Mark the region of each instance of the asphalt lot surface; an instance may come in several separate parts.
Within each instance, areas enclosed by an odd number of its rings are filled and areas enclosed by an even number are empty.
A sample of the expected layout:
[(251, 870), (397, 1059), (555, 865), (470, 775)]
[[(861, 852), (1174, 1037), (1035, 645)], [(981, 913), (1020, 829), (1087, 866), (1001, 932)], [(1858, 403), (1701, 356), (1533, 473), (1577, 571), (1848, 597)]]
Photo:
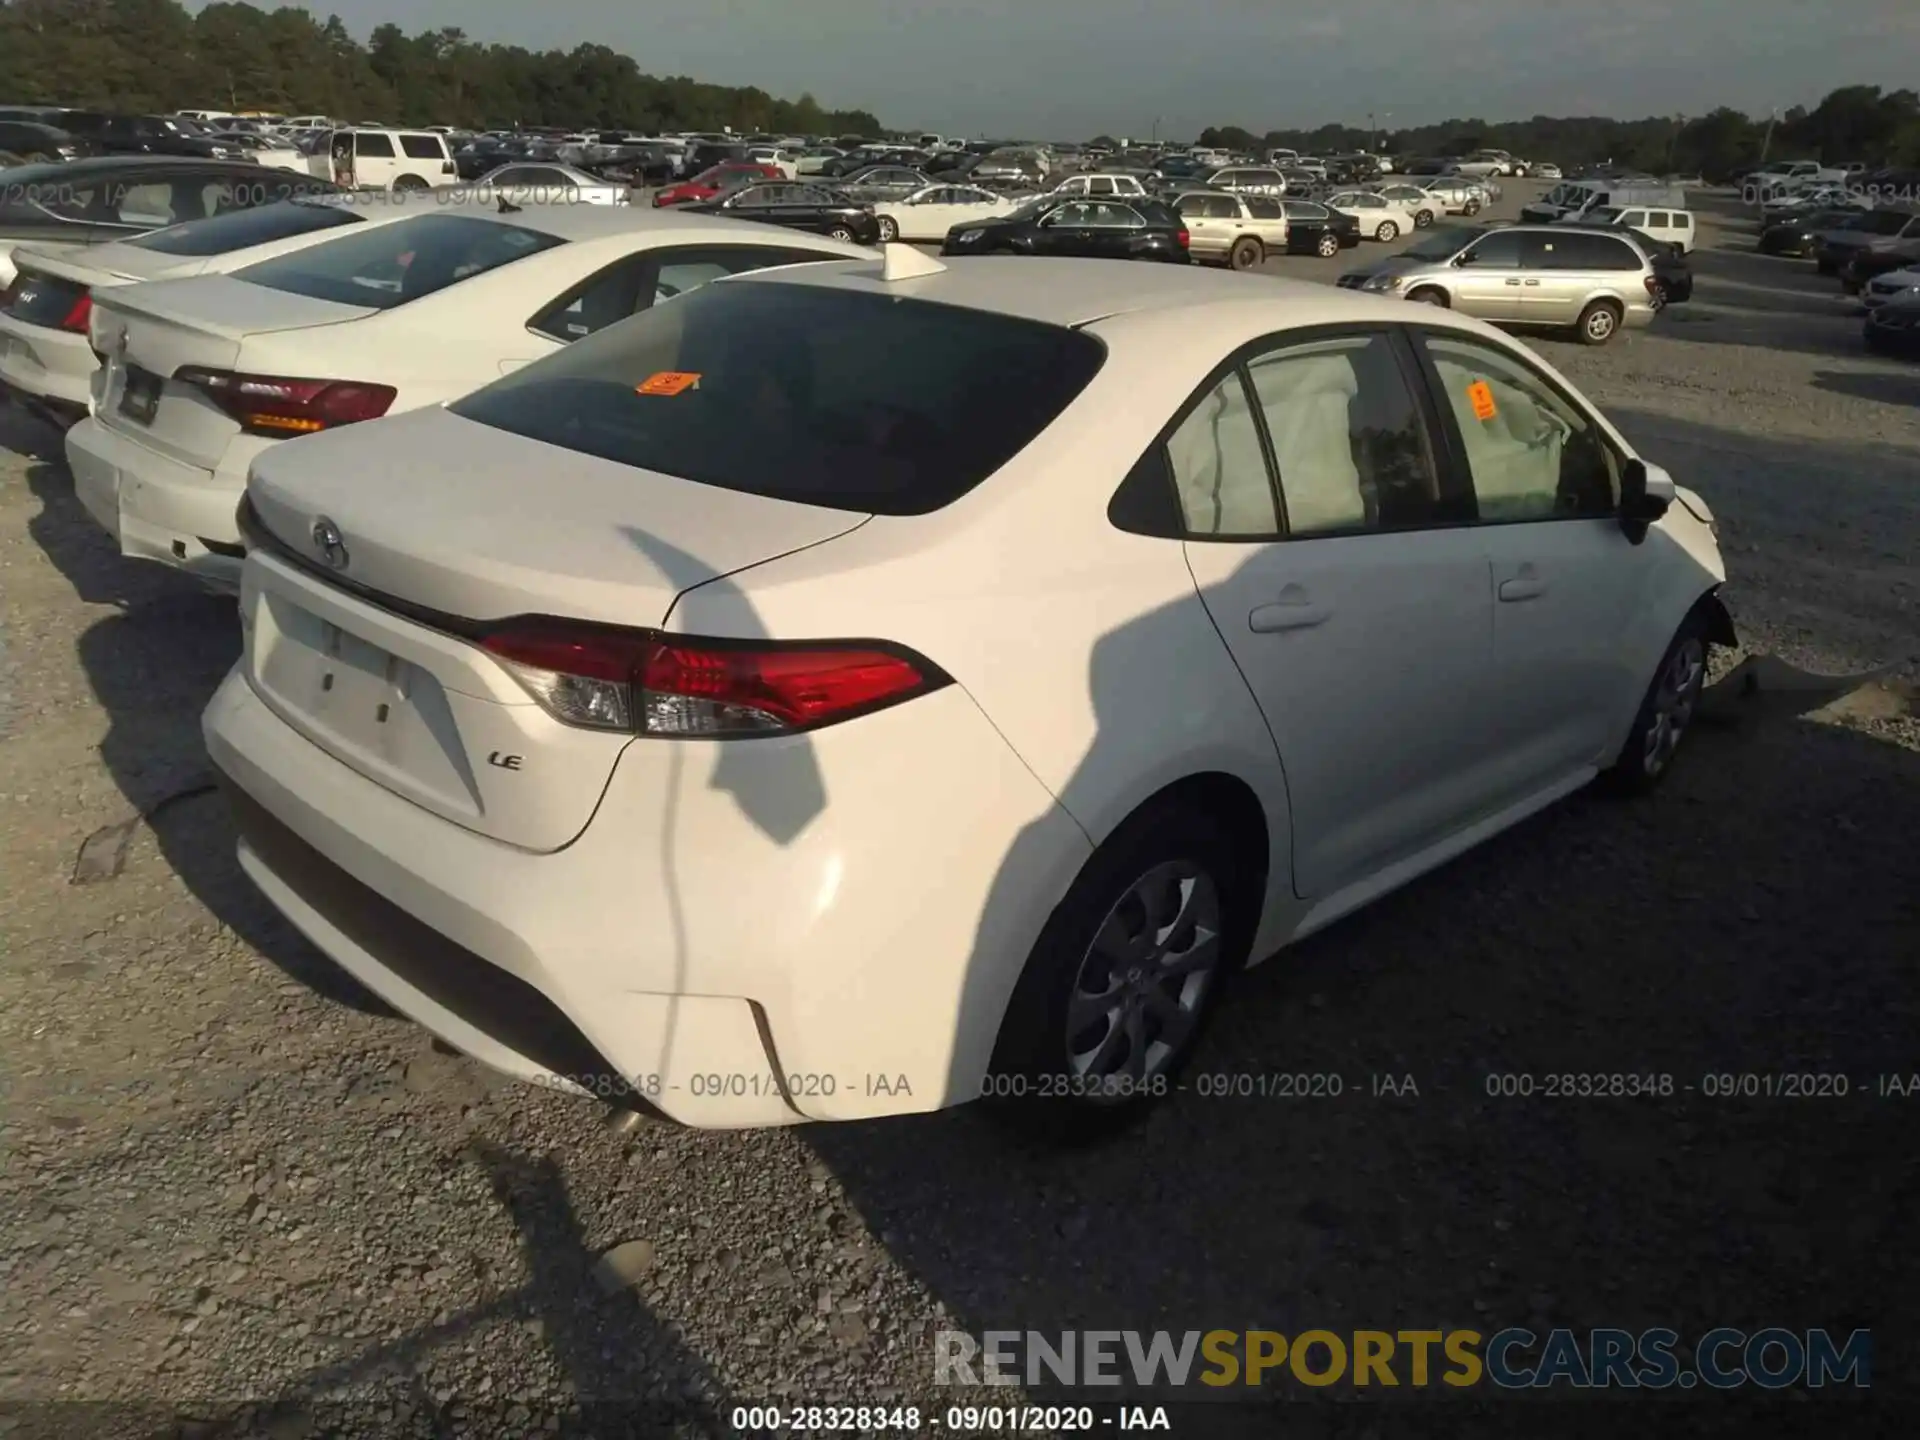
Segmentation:
[[(1732, 576), (1727, 595), (1748, 648), (1831, 674), (1891, 664), (1887, 679), (1808, 717), (1783, 704), (1698, 733), (1663, 792), (1634, 804), (1578, 797), (1252, 973), (1210, 1038), (1197, 1073), (1337, 1072), (1339, 1100), (1181, 1099), (1123, 1142), (1089, 1153), (1027, 1151), (972, 1111), (834, 1128), (739, 1134), (608, 1128), (593, 1105), (498, 1081), (374, 1005), (276, 918), (238, 873), (219, 800), (205, 794), (198, 713), (239, 647), (232, 608), (158, 568), (122, 562), (76, 504), (54, 434), (14, 413), (0, 419), (0, 1349), (0, 1400), (95, 1434), (244, 1401), (275, 1405), (272, 1434), (661, 1433), (675, 1414), (696, 1429), (748, 1402), (951, 1401), (931, 1385), (935, 1330), (1668, 1326), (1690, 1337), (1719, 1325), (1875, 1331), (1872, 1395), (1818, 1398), (1844, 1434), (1895, 1433), (1889, 1402), (1918, 1394), (1917, 1097), (1881, 1098), (1876, 1077), (1920, 1071), (1913, 967), (1920, 954), (1920, 721), (1920, 368), (1864, 356), (1852, 308), (1809, 265), (1753, 255), (1750, 232), (1709, 218), (1695, 301), (1603, 349), (1537, 342), (1647, 453), (1715, 506)], [(1491, 1098), (1489, 1075), (1573, 1072), (1672, 1074), (1671, 1099)], [(1707, 1075), (1843, 1074), (1845, 1098), (1705, 1098)], [(88, 835), (142, 813), (122, 874), (69, 884)], [(1689, 1433), (1754, 1434), (1746, 1398), (1693, 1396)], [(1574, 1399), (1546, 1412), (1500, 1401), (1519, 1433), (1563, 1433)], [(1269, 262), (1272, 273), (1332, 280), (1346, 256)], [(1289, 1431), (1318, 1434), (1351, 1408), (1292, 1406)], [(1412, 1076), (1418, 1097), (1372, 1098), (1372, 1075)], [(595, 1257), (624, 1241), (622, 1283), (600, 1284)], [(1476, 1401), (1401, 1398), (1408, 1422)]]

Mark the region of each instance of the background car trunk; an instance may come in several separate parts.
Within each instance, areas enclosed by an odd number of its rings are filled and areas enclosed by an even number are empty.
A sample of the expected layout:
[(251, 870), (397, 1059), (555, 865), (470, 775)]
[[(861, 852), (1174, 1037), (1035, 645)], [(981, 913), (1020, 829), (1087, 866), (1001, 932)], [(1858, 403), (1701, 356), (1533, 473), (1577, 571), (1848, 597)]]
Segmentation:
[[(241, 363), (248, 339), (355, 320), (377, 312), (258, 287), (224, 275), (131, 286), (95, 304), (93, 344), (110, 359), (96, 383), (97, 412), (102, 423), (169, 457), (202, 469), (215, 469), (240, 429), (239, 423), (198, 388), (173, 378), (185, 366), (320, 378), (273, 362)], [(126, 369), (135, 367), (161, 378), (160, 400), (150, 423), (143, 424), (120, 411)], [(121, 335), (125, 338), (124, 359), (117, 354)]]

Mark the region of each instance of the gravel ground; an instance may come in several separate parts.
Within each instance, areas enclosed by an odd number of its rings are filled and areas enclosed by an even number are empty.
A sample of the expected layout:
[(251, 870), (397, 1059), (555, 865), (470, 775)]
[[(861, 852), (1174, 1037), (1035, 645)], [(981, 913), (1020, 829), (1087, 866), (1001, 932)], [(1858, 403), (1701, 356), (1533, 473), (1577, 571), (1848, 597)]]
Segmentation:
[[(1327, 1101), (1184, 1099), (1119, 1146), (1068, 1155), (1020, 1150), (973, 1112), (759, 1135), (609, 1128), (592, 1105), (498, 1081), (387, 1013), (314, 954), (241, 880), (218, 802), (203, 796), (197, 714), (238, 648), (232, 606), (114, 555), (74, 502), (53, 435), (14, 415), (0, 424), (0, 1251), (0, 1402), (30, 1431), (226, 1434), (205, 1424), (154, 1430), (174, 1413), (212, 1421), (247, 1400), (268, 1434), (704, 1432), (743, 1402), (935, 1400), (929, 1339), (936, 1329), (1624, 1326), (1875, 1329), (1874, 1409), (1848, 1405), (1844, 1434), (1894, 1433), (1892, 1403), (1916, 1395), (1915, 1101), (1875, 1096), (1875, 1076), (1920, 1071), (1912, 966), (1919, 952), (1916, 540), (1920, 538), (1920, 369), (1863, 357), (1855, 318), (1810, 266), (1757, 258), (1743, 230), (1710, 230), (1696, 301), (1604, 350), (1539, 342), (1656, 459), (1716, 506), (1734, 578), (1728, 595), (1749, 648), (1830, 673), (1892, 664), (1889, 679), (1809, 718), (1771, 712), (1700, 732), (1667, 789), (1638, 804), (1577, 798), (1253, 973), (1211, 1037), (1201, 1071), (1341, 1073), (1347, 1094)], [(1683, 1087), (1710, 1073), (1815, 1070), (1851, 1077), (1847, 1099), (1491, 1100), (1489, 1072), (1669, 1071)], [(69, 884), (84, 839), (141, 812), (122, 874)], [(1689, 1407), (1689, 1432), (1753, 1433), (1744, 1403)], [(1372, 1099), (1373, 1074), (1414, 1077), (1418, 1097)], [(1330, 278), (1345, 262), (1275, 261), (1274, 271)], [(1330, 1431), (1346, 1407), (1287, 1413)]]

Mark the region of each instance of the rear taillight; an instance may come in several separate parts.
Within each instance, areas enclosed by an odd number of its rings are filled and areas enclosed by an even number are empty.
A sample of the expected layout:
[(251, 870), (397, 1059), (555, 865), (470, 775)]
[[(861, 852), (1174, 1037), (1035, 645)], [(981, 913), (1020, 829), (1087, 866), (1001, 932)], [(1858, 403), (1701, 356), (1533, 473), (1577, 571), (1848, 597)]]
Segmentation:
[(1644, 287), (1650, 296), (1657, 297), (1660, 291), (1660, 282), (1657, 276), (1648, 274), (1643, 277)]
[(509, 623), (480, 641), (552, 717), (568, 725), (669, 738), (734, 738), (801, 733), (869, 713), (944, 686), (948, 679), (928, 662), (898, 647), (874, 641), (784, 643), (713, 640), (533, 618)]
[(175, 372), (174, 380), (199, 389), (216, 405), (237, 420), (247, 433), (280, 437), (311, 433), (384, 416), (398, 394), (393, 387), (350, 381), (259, 376), (189, 365)]
[(92, 302), (90, 292), (82, 292), (60, 323), (58, 328), (71, 333), (88, 334), (92, 309)]
[(1190, 232), (1183, 228), (1177, 232), (1176, 237), (1177, 244), (1182, 248), (1190, 248)]

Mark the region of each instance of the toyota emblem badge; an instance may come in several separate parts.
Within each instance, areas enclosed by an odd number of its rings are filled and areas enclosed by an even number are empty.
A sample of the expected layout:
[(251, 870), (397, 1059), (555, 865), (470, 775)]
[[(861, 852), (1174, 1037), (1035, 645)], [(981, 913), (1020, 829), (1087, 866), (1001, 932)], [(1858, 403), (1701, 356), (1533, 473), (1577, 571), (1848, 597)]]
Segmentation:
[(349, 555), (344, 543), (344, 538), (338, 526), (329, 518), (323, 516), (315, 519), (310, 532), (313, 545), (328, 566), (336, 570), (344, 570), (349, 563)]

